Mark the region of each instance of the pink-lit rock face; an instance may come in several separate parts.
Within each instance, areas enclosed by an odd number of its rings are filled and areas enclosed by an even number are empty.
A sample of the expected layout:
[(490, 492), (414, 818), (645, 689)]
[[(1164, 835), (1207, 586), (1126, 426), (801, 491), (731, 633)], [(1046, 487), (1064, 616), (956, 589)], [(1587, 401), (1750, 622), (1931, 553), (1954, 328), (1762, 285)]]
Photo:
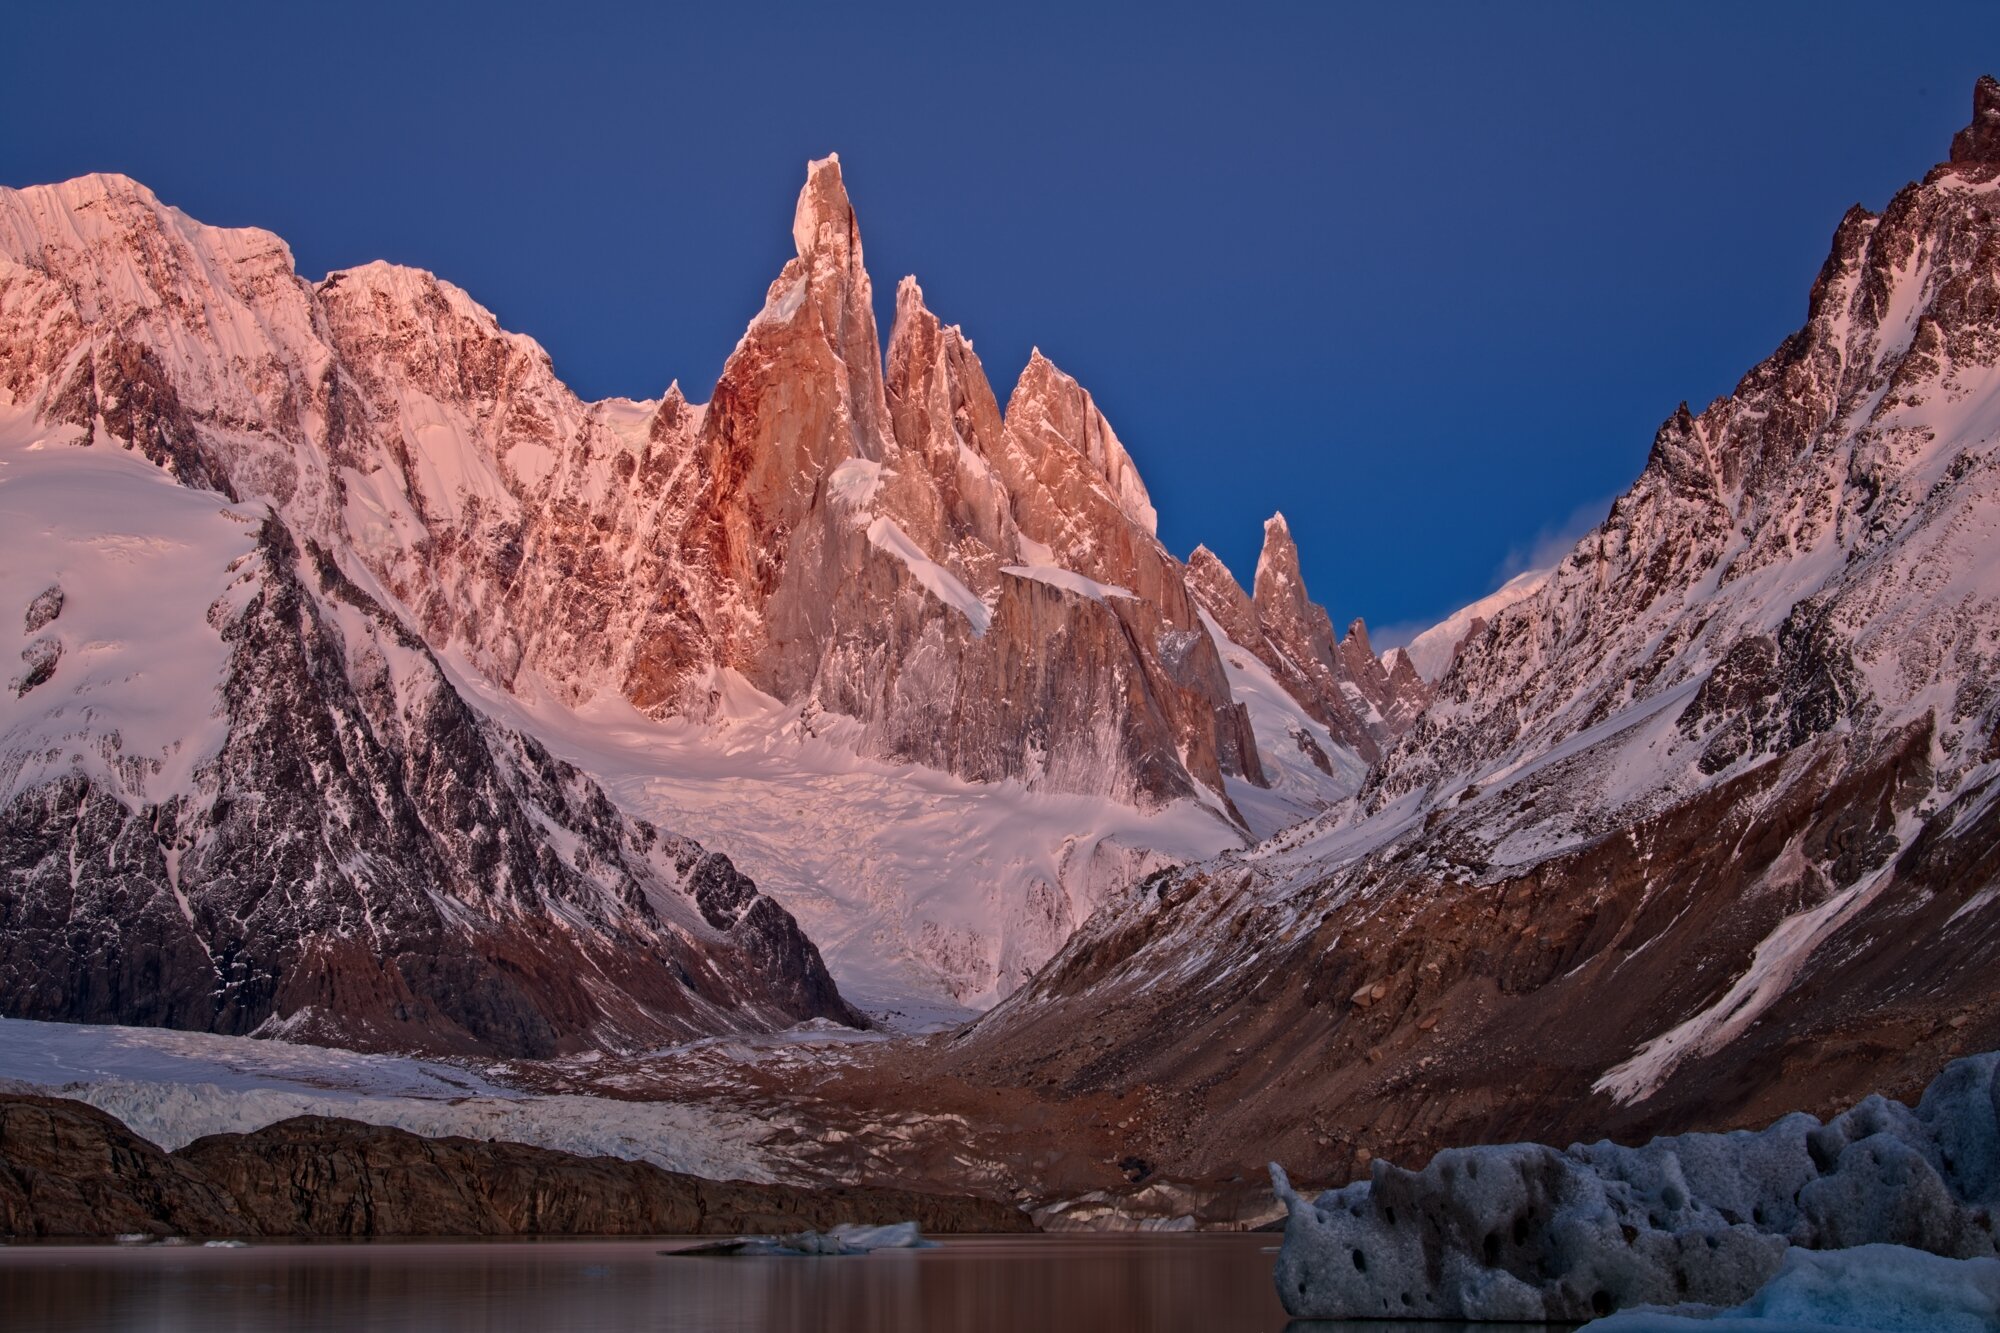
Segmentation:
[[(914, 280), (901, 284), (885, 377), (858, 227), (834, 157), (812, 164), (793, 224), (797, 255), (778, 276), (706, 405), (691, 406), (676, 386), (657, 404), (577, 401), (532, 340), (508, 333), (461, 291), (427, 273), (376, 263), (305, 285), (275, 237), (193, 224), (129, 181), (100, 177), (15, 196), (16, 247), (42, 257), (13, 281), (3, 330), (9, 389), (49, 420), (104, 423), (191, 482), (276, 502), (287, 521), (361, 562), (439, 648), (452, 647), (510, 688), (529, 681), (573, 703), (613, 690), (653, 716), (707, 716), (728, 670), (774, 698), (860, 721), (860, 748), (982, 781), (1003, 778), (1150, 805), (1205, 791), (1225, 803), (1223, 775), (1259, 780), (1257, 749), (1198, 618), (1183, 567), (1156, 540), (1154, 512), (1132, 458), (1085, 389), (1036, 352), (1001, 413), (970, 342), (927, 310)], [(1337, 655), (1322, 612), (1305, 600), (1287, 538), (1279, 553), (1293, 583), (1266, 595), (1274, 638), (1308, 665), (1285, 683), (1367, 758), (1398, 723), (1349, 716), (1385, 702), (1386, 677), (1363, 644)], [(121, 386), (123, 417), (99, 403), (98, 382)], [(1366, 702), (1346, 701), (1334, 679), (1360, 682)]]

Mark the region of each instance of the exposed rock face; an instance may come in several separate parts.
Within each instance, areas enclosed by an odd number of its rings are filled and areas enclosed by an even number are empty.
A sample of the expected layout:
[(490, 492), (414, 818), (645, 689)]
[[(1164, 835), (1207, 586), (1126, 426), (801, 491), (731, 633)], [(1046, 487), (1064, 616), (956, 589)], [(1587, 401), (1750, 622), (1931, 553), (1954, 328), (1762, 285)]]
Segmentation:
[(334, 1236), (673, 1234), (733, 1235), (823, 1229), (844, 1221), (881, 1224), (914, 1219), (929, 1232), (1027, 1232), (1035, 1227), (1011, 1204), (880, 1188), (808, 1189), (785, 1185), (707, 1181), (616, 1158), (588, 1158), (524, 1145), (453, 1138), (429, 1139), (398, 1130), (334, 1119), (301, 1116), (248, 1135), (220, 1135), (198, 1140), (172, 1156), (208, 1176), (234, 1199), (259, 1235)]
[(1973, 118), (1971, 124), (1957, 133), (1952, 141), (1949, 160), (1953, 163), (2000, 163), (2000, 82), (1989, 76), (1982, 76), (1976, 83), (1973, 102)]
[(1760, 1124), (1800, 1103), (1824, 1113), (1871, 1086), (1906, 1095), (1952, 1057), (2000, 1043), (2000, 571), (1991, 537), (2000, 514), (1994, 407), (2000, 396), (2000, 165), (1966, 159), (1938, 167), (1875, 215), (1854, 209), (1840, 225), (1803, 327), (1723, 400), (1667, 420), (1638, 482), (1545, 580), (1464, 641), (1430, 705), (1378, 763), (1353, 801), (1252, 851), (1163, 877), (1138, 899), (1095, 918), (1039, 977), (957, 1046), (954, 1067), (978, 1078), (1045, 1078), (1076, 1091), (1168, 1089), (1141, 1151), (1179, 1173), (1249, 1169), (1231, 1144), (1276, 1143), (1316, 1179), (1345, 1179), (1375, 1154), (1411, 1162), (1450, 1144)]
[(1549, 570), (1535, 570), (1516, 575), (1494, 592), (1460, 609), (1436, 625), (1416, 635), (1400, 654), (1420, 679), (1433, 684), (1442, 678), (1456, 659), (1459, 649), (1482, 634), (1495, 616), (1507, 607), (1532, 595), (1547, 581)]
[(1991, 1053), (1951, 1064), (1914, 1108), (1874, 1095), (1822, 1125), (1810, 1115), (1792, 1114), (1759, 1133), (1663, 1137), (1635, 1150), (1601, 1142), (1560, 1151), (1534, 1143), (1447, 1150), (1418, 1173), (1374, 1161), (1369, 1178), (1307, 1202), (1272, 1168), (1289, 1215), (1275, 1282), (1288, 1312), (1302, 1317), (1577, 1321), (1633, 1305), (1733, 1305), (1747, 1299), (1775, 1274), (1789, 1246), (1832, 1250), (1887, 1243), (1960, 1260), (2000, 1254), (1991, 1208), (2000, 1203), (2000, 1056)]
[(912, 1219), (931, 1233), (1033, 1231), (1027, 1216), (1006, 1203), (889, 1189), (802, 1187), (702, 1180), (642, 1163), (460, 1138), (427, 1139), (407, 1132), (330, 1118), (299, 1117), (248, 1135), (212, 1135), (170, 1155), (132, 1134), (115, 1119), (80, 1103), (54, 1098), (0, 1097), (0, 1235), (15, 1237), (204, 1236), (347, 1237), (755, 1234), (826, 1228), (841, 1222), (884, 1224)]
[(80, 1103), (59, 1098), (12, 1096), (0, 1098), (0, 1233), (8, 1237), (111, 1236), (130, 1234), (238, 1235), (252, 1230), (234, 1199), (199, 1171), (133, 1134), (111, 1116)]

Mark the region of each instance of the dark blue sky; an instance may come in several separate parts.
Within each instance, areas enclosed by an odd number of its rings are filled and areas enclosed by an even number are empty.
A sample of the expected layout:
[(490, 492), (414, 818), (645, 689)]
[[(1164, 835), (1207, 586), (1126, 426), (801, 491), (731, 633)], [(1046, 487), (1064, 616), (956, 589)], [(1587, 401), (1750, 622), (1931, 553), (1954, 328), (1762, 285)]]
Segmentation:
[(1096, 393), (1150, 484), (1170, 548), (1207, 542), (1248, 582), (1266, 514), (1282, 507), (1299, 537), (1312, 590), (1340, 621), (1426, 622), (1483, 593), (1555, 538), (1593, 521), (1642, 464), (1654, 427), (1678, 404), (1721, 394), (1797, 324), (1837, 219), (1853, 201), (1876, 208), (1945, 153), (1979, 72), (2000, 71), (2000, 5), (1435, 5), (995, 5), (409, 6), (18, 5), (0, 59), (0, 182), (18, 186), (103, 169), (128, 172), (203, 221), (267, 226), (288, 238), (307, 276), (380, 257), (435, 269), (544, 344), (580, 393), (652, 396), (674, 377), (702, 397), (790, 249), (789, 212), (808, 157), (841, 152), (886, 322), (897, 276), (916, 272), (934, 309), (972, 335), (1003, 400), (1034, 342)]

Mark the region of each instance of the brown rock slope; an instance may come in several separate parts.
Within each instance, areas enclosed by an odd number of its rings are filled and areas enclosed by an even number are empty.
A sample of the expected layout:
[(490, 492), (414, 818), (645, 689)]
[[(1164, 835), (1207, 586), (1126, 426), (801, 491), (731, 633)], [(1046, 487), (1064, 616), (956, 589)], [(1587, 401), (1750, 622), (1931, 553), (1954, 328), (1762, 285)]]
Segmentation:
[(1028, 1217), (1006, 1204), (891, 1189), (799, 1187), (712, 1181), (666, 1172), (648, 1164), (459, 1138), (427, 1139), (402, 1131), (323, 1117), (299, 1117), (253, 1133), (209, 1136), (169, 1155), (130, 1132), (118, 1120), (83, 1104), (58, 1098), (0, 1096), (0, 1235), (23, 1238), (154, 1236), (344, 1237), (762, 1234), (826, 1228), (841, 1222), (884, 1223), (915, 1219), (927, 1233), (1032, 1231)]

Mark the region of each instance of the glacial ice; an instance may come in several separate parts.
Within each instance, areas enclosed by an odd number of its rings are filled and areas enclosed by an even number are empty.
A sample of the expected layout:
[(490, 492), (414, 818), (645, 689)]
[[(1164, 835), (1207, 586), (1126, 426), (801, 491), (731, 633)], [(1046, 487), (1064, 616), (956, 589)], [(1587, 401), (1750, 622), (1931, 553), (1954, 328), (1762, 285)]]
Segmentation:
[(1886, 1243), (1957, 1260), (1996, 1256), (1995, 1212), (2000, 1196), (2000, 1051), (1953, 1062), (1929, 1086), (1916, 1108), (1873, 1095), (1823, 1125), (1806, 1113), (1790, 1114), (1764, 1130), (1666, 1137), (1634, 1149), (1603, 1142), (1566, 1149), (1524, 1144), (1445, 1150), (1418, 1172), (1375, 1161), (1369, 1178), (1305, 1201), (1274, 1163), (1273, 1180), (1290, 1213), (1275, 1276), (1280, 1298), (1294, 1316), (1324, 1318), (1450, 1318), (1484, 1320), (1581, 1320), (1633, 1306), (1738, 1306), (1786, 1267), (1788, 1246), (1820, 1251)]
[(1989, 1333), (2000, 1326), (2000, 1259), (1947, 1259), (1904, 1246), (1872, 1245), (1839, 1251), (1788, 1250), (1779, 1272), (1744, 1305), (1718, 1312), (1696, 1308), (1625, 1311), (1592, 1323), (1579, 1333), (1826, 1333), (1830, 1330), (1868, 1330), (1872, 1333)]
[(662, 1252), (673, 1257), (745, 1256), (754, 1257), (830, 1257), (863, 1255), (876, 1250), (936, 1248), (937, 1242), (924, 1239), (915, 1221), (881, 1225), (842, 1223), (824, 1232), (808, 1230), (782, 1235), (741, 1237)]

